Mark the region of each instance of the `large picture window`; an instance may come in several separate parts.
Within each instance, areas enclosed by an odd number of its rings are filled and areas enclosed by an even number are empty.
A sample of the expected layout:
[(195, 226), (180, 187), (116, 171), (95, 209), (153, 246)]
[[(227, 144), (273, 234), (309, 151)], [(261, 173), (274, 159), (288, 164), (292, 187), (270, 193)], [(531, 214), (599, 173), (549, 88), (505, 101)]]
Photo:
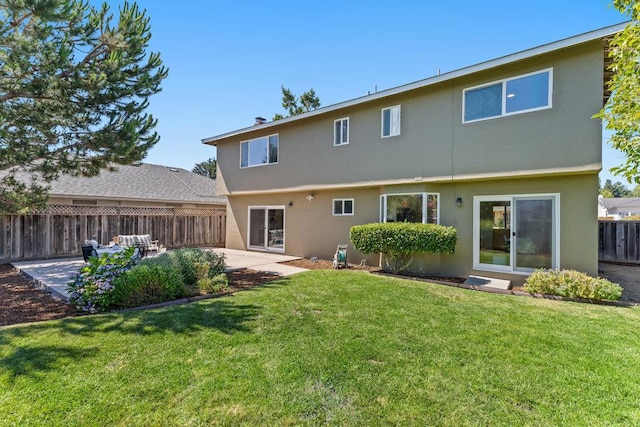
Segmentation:
[(439, 224), (439, 194), (435, 193), (409, 193), (407, 194), (389, 194), (381, 196), (381, 222), (400, 222), (423, 223), (428, 223)]
[(278, 162), (279, 139), (278, 134), (241, 142), (241, 168), (265, 165), (266, 164), (273, 164)]
[(463, 93), (463, 122), (469, 122), (549, 108), (552, 104), (552, 68), (542, 71), (503, 80), (480, 86), (465, 89)]

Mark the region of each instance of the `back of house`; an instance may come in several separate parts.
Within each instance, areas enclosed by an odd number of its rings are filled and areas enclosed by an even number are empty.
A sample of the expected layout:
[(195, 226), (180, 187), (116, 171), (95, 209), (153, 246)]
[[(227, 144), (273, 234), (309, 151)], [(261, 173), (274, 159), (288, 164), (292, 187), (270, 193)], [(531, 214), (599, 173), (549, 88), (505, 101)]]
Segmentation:
[[(571, 268), (597, 275), (597, 213), (598, 173), (601, 168), (602, 122), (592, 118), (606, 99), (607, 40), (624, 26), (619, 24), (445, 74), (270, 123), (263, 123), (202, 140), (217, 147), (218, 172), (217, 193), (228, 197), (227, 247), (331, 259), (338, 244), (349, 243), (349, 228), (358, 224), (399, 221), (436, 223), (455, 227), (460, 234), (454, 255), (418, 255), (409, 269), (417, 273), (451, 276), (483, 275), (520, 282), (536, 268)], [(361, 254), (349, 248), (349, 260), (377, 265), (377, 256)]]

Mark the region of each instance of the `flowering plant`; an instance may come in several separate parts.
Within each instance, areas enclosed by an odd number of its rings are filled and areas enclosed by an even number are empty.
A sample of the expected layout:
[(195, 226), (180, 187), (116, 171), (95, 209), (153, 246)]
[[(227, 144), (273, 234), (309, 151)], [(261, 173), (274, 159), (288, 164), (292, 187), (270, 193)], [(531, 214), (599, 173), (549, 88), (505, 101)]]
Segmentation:
[(108, 310), (113, 304), (113, 292), (114, 287), (112, 283), (115, 279), (125, 272), (131, 269), (137, 262), (137, 257), (133, 256), (136, 247), (131, 247), (122, 252), (113, 254), (104, 254), (99, 257), (91, 257), (88, 263), (83, 266), (78, 273), (74, 274), (67, 286), (70, 301), (77, 309), (92, 313)]

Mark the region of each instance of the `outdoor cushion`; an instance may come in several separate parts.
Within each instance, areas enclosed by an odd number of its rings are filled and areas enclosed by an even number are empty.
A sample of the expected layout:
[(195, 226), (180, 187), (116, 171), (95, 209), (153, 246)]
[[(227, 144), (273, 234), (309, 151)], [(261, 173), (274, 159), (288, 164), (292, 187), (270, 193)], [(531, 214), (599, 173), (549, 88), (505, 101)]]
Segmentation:
[(94, 248), (92, 249), (97, 249), (99, 248), (99, 244), (96, 240), (90, 239), (92, 240), (86, 240), (85, 243), (86, 245), (90, 245)]
[(136, 241), (136, 243), (141, 243), (147, 246), (151, 245), (151, 236), (148, 234), (144, 234), (146, 235), (136, 235), (134, 236)]

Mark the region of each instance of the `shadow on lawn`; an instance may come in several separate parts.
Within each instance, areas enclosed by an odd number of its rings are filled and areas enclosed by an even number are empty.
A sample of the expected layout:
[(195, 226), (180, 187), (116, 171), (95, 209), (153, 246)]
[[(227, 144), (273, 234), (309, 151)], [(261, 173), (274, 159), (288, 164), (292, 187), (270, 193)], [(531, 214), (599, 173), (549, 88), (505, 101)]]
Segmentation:
[[(227, 334), (252, 331), (251, 321), (259, 315), (261, 307), (250, 304), (237, 304), (231, 299), (217, 299), (198, 303), (175, 306), (157, 310), (135, 311), (69, 318), (53, 322), (45, 322), (0, 329), (0, 375), (6, 371), (12, 379), (18, 376), (35, 376), (39, 373), (54, 370), (62, 364), (72, 363), (80, 359), (93, 356), (100, 351), (100, 347), (80, 348), (64, 345), (65, 336), (95, 337), (99, 340), (103, 334), (134, 335), (145, 336), (155, 334), (164, 334), (169, 340), (173, 334), (187, 334), (194, 335), (204, 330), (211, 329)], [(19, 342), (33, 336), (51, 334), (54, 342), (62, 340), (61, 345), (40, 345)]]
[(42, 346), (22, 346), (14, 347), (8, 355), (0, 358), (0, 370), (9, 374), (11, 380), (15, 380), (16, 377), (22, 376), (37, 377), (39, 373), (56, 370), (60, 365), (71, 363), (95, 354), (96, 348), (79, 348), (60, 346), (44, 345)]

